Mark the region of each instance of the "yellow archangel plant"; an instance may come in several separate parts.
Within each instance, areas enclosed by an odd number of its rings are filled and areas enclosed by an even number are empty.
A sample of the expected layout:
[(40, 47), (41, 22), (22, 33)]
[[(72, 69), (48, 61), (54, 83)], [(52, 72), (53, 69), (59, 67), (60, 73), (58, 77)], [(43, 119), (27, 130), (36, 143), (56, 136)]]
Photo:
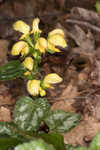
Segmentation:
[(27, 83), (27, 89), (30, 95), (31, 94), (32, 96), (36, 96), (40, 94), (40, 96), (45, 96), (46, 94), (46, 89), (49, 88), (53, 88), (52, 84), (56, 84), (62, 82), (62, 78), (58, 75), (55, 73), (51, 73), (45, 76), (44, 78), (40, 79), (38, 75), (39, 69), (39, 67), (38, 66), (42, 59), (42, 55), (45, 55), (46, 52), (53, 53), (57, 52), (61, 52), (61, 51), (58, 47), (66, 48), (67, 46), (64, 35), (64, 31), (61, 29), (55, 29), (52, 31), (48, 33), (48, 37), (47, 38), (43, 37), (41, 37), (42, 30), (39, 29), (39, 22), (40, 22), (39, 18), (35, 18), (33, 21), (32, 26), (32, 30), (29, 25), (24, 22), (25, 21), (20, 20), (16, 22), (15, 22), (13, 26), (14, 30), (21, 32), (22, 34), (19, 40), (21, 40), (20, 41), (14, 44), (12, 48), (11, 53), (13, 56), (17, 56), (19, 55), (21, 56), (22, 64), (27, 71), (24, 73), (24, 77), (28, 80)]

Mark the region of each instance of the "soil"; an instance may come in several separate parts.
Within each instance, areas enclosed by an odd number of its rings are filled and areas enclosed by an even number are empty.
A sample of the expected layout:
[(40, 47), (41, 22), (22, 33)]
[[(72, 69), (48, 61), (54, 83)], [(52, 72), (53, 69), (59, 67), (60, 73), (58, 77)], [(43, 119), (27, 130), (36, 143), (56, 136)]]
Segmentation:
[[(68, 43), (68, 47), (64, 49), (61, 49), (61, 53), (53, 55), (45, 55), (41, 65), (44, 73), (45, 74), (53, 72), (57, 73), (63, 78), (63, 82), (55, 87), (53, 90), (48, 90), (47, 98), (51, 105), (51, 110), (60, 109), (67, 111), (76, 112), (82, 114), (82, 119), (77, 126), (70, 131), (64, 135), (64, 142), (74, 145), (87, 145), (92, 139), (100, 129), (100, 17), (97, 13), (95, 8), (96, 0), (59, 0), (47, 0), (49, 1), (41, 0), (29, 0), (31, 1), (23, 0), (0, 0), (0, 66), (6, 63), (10, 60), (13, 59), (10, 54), (11, 48), (14, 42), (18, 40), (19, 36), (18, 32), (15, 32), (12, 27), (13, 24), (16, 20), (21, 19), (25, 21), (31, 25), (33, 19), (38, 16), (41, 20), (40, 24), (40, 28), (43, 29), (45, 35), (50, 31), (55, 28), (60, 28), (64, 30), (67, 43)], [(17, 79), (12, 81), (0, 82), (0, 121), (11, 121), (12, 119), (11, 115), (13, 111), (14, 106), (19, 97), (23, 95), (29, 95), (26, 91), (25, 82), (21, 79)]]

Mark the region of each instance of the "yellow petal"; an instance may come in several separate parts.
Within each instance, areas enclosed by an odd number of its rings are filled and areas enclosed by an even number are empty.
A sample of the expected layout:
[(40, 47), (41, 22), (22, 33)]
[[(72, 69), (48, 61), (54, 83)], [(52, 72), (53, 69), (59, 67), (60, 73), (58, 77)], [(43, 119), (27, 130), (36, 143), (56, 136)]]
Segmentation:
[(39, 32), (39, 33), (43, 32), (39, 29), (39, 25), (40, 19), (39, 18), (35, 18), (33, 21), (32, 25), (32, 29), (31, 33)]
[(39, 50), (41, 53), (45, 53), (45, 48), (44, 48), (37, 42), (35, 46), (35, 49)]
[(15, 43), (12, 48), (11, 53), (13, 56), (19, 55), (21, 52), (22, 50), (22, 55), (27, 54), (29, 52), (29, 48), (27, 43), (23, 41), (18, 41), (20, 42)]
[(47, 75), (46, 75), (43, 81), (43, 85), (46, 86), (44, 85), (54, 84), (62, 82), (62, 78), (58, 75), (56, 73), (52, 73)]
[(28, 34), (30, 31), (30, 26), (28, 25), (23, 21), (19, 20), (20, 21), (15, 22), (13, 25), (14, 30), (18, 31), (24, 34)]
[(41, 53), (45, 53), (45, 49), (47, 48), (47, 40), (46, 39), (41, 37), (42, 38), (39, 38), (35, 46), (35, 48), (39, 50)]
[(62, 52), (52, 44), (49, 42), (48, 43), (48, 49), (49, 49), (55, 52)]
[(23, 40), (26, 36), (28, 34), (22, 34), (20, 38), (19, 39), (19, 40)]
[(24, 61), (23, 62), (24, 67), (25, 67), (31, 71), (33, 69), (34, 61), (31, 57), (26, 57)]
[(21, 56), (27, 55), (29, 52), (29, 48), (27, 46), (25, 47), (21, 50)]
[(28, 71), (27, 71), (23, 74), (26, 76), (30, 75), (32, 73)]
[(29, 80), (27, 84), (27, 89), (30, 94), (34, 96), (37, 96), (39, 94), (40, 86), (40, 80)]
[(46, 95), (46, 91), (44, 90), (40, 87), (40, 96), (45, 96)]
[(53, 31), (49, 32), (48, 36), (50, 37), (51, 36), (55, 34), (61, 34), (64, 38), (64, 31), (61, 29), (54, 29)]
[(41, 37), (40, 39), (39, 37), (39, 43), (42, 47), (47, 48), (47, 40), (46, 39)]
[(59, 46), (65, 48), (67, 46), (66, 42), (64, 38), (61, 34), (55, 34), (51, 36), (50, 36), (48, 40), (48, 42), (49, 42), (54, 45), (57, 46)]

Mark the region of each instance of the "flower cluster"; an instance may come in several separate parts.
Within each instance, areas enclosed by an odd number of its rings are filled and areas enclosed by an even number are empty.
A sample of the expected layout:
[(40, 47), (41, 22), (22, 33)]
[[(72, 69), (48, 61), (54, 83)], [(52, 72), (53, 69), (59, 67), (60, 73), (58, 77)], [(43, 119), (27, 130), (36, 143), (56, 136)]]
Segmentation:
[(56, 73), (52, 73), (47, 75), (46, 75), (44, 79), (42, 81), (38, 80), (29, 80), (27, 85), (27, 89), (30, 94), (34, 96), (36, 96), (40, 93), (41, 96), (45, 96), (46, 94), (45, 89), (48, 88), (54, 88), (50, 85), (53, 84), (54, 84), (62, 82), (62, 78), (58, 75)]
[(64, 48), (68, 45), (67, 44), (64, 38), (64, 33), (62, 29), (56, 29), (48, 33), (48, 35), (47, 39), (43, 37), (40, 36), (42, 32), (43, 31), (39, 29), (39, 22), (40, 22), (39, 18), (35, 18), (33, 21), (31, 30), (30, 26), (23, 21), (19, 20), (20, 21), (15, 22), (13, 26), (14, 30), (21, 32), (22, 34), (20, 38), (20, 41), (14, 44), (12, 48), (11, 53), (14, 56), (22, 55), (21, 56), (23, 60), (22, 64), (27, 70), (24, 74), (27, 78), (28, 80), (27, 85), (27, 89), (30, 94), (34, 96), (36, 96), (40, 94), (41, 96), (45, 96), (46, 95), (46, 91), (44, 91), (48, 88), (54, 88), (50, 85), (52, 84), (59, 83), (62, 81), (62, 78), (58, 75), (56, 73), (52, 73), (45, 76), (43, 80), (39, 79), (37, 79), (34, 75), (38, 67), (38, 65), (41, 60), (41, 56), (47, 52), (51, 53), (60, 52), (60, 49), (56, 46)]

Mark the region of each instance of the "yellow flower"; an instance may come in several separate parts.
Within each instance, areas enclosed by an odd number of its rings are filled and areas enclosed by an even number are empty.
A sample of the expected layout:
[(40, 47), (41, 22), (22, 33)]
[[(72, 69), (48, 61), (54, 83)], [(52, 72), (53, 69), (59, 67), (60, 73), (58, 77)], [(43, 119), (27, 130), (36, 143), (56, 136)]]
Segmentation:
[(19, 20), (20, 21), (15, 22), (13, 25), (14, 30), (18, 31), (24, 34), (21, 36), (21, 40), (22, 39), (28, 34), (29, 34), (30, 30), (30, 26), (28, 25), (23, 21)]
[(32, 25), (32, 29), (31, 33), (36, 33), (34, 32), (40, 33), (43, 31), (39, 29), (39, 25), (40, 19), (39, 18), (35, 18), (33, 21)]
[(20, 42), (15, 43), (12, 48), (11, 53), (13, 56), (16, 56), (20, 54), (20, 52), (22, 56), (28, 54), (29, 50), (29, 47), (27, 43), (23, 41), (18, 41)]
[(29, 80), (27, 84), (27, 89), (30, 94), (34, 96), (37, 96), (39, 94), (40, 88), (40, 80)]
[(65, 48), (67, 46), (66, 42), (64, 38), (61, 34), (55, 34), (51, 36), (50, 37), (48, 40), (48, 42), (56, 46), (59, 46)]
[(62, 82), (62, 78), (58, 75), (56, 73), (52, 73), (47, 75), (46, 75), (43, 81), (43, 86), (47, 88), (51, 88), (53, 87), (49, 84), (54, 84)]
[(42, 97), (46, 95), (46, 91), (40, 87), (40, 94)]
[(39, 38), (35, 46), (35, 49), (39, 50), (41, 53), (45, 53), (45, 51), (47, 47), (47, 43), (46, 39), (41, 37), (42, 38)]
[(59, 29), (56, 29), (52, 31), (48, 34), (48, 49), (52, 49), (51, 50), (56, 52), (60, 52), (61, 51), (57, 48), (55, 48), (55, 46), (59, 46), (65, 48), (67, 46), (66, 42), (64, 38), (64, 34), (63, 30)]
[(31, 57), (26, 57), (24, 61), (23, 62), (24, 67), (25, 67), (31, 71), (33, 69), (34, 61)]

